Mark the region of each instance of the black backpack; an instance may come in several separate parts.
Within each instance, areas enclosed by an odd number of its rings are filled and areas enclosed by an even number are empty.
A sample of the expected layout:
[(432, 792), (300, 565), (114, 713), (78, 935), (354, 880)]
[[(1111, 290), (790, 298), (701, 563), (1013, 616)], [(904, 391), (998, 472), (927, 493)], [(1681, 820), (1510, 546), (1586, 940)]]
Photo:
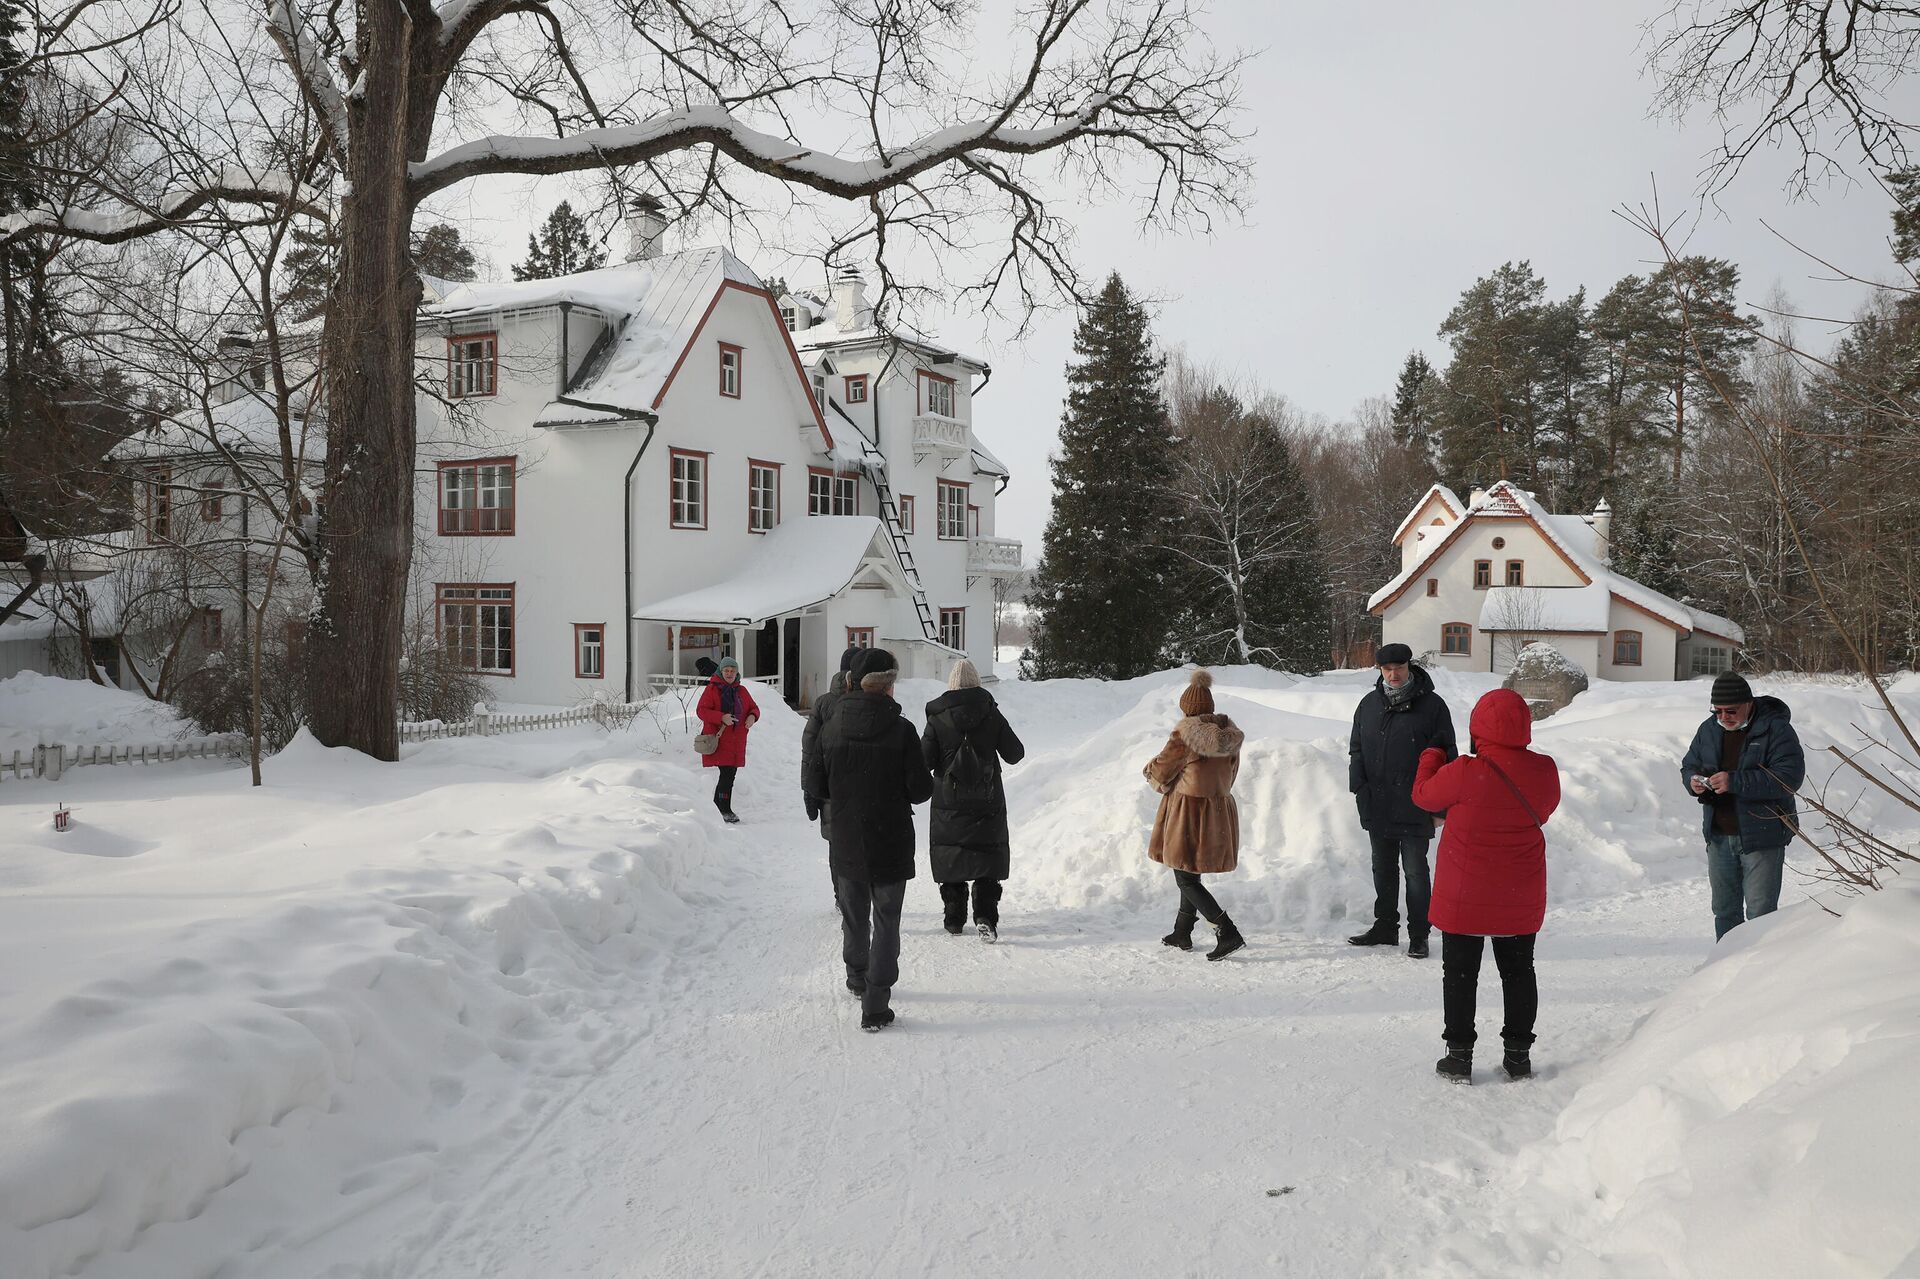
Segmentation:
[(997, 776), (988, 762), (984, 760), (968, 734), (963, 731), (960, 736), (959, 745), (947, 763), (942, 776), (947, 786), (956, 792), (967, 793), (990, 790)]

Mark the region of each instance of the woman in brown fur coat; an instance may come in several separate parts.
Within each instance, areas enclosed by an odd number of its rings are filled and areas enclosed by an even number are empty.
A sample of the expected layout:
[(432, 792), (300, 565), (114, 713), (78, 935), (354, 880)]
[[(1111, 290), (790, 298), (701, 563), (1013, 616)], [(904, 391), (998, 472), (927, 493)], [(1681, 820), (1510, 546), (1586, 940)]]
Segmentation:
[(1217, 944), (1205, 957), (1216, 961), (1244, 946), (1244, 938), (1201, 881), (1201, 875), (1230, 872), (1236, 868), (1239, 839), (1238, 811), (1231, 789), (1236, 778), (1244, 735), (1226, 715), (1214, 713), (1210, 673), (1197, 669), (1178, 701), (1183, 715), (1162, 751), (1144, 769), (1146, 780), (1163, 796), (1151, 833), (1149, 856), (1172, 870), (1181, 898), (1173, 932), (1162, 939), (1163, 944), (1190, 951), (1196, 914), (1204, 916), (1217, 930)]

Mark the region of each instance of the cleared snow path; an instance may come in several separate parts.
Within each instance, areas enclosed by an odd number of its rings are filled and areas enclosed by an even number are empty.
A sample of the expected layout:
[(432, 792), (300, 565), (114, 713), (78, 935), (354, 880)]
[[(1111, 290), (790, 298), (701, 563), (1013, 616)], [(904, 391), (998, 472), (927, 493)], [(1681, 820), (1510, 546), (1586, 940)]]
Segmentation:
[[(439, 1189), (440, 1215), (373, 1272), (441, 1279), (470, 1276), (1112, 1275), (1219, 1275), (1247, 1265), (1313, 1275), (1396, 1273), (1429, 1263), (1437, 1237), (1485, 1218), (1480, 1189), (1520, 1144), (1545, 1135), (1575, 1086), (1562, 1065), (1616, 1044), (1643, 1009), (1700, 962), (1706, 903), (1692, 884), (1621, 898), (1551, 917), (1539, 950), (1543, 1006), (1538, 1079), (1513, 1085), (1483, 1067), (1471, 1090), (1437, 1080), (1439, 961), (1350, 948), (1336, 938), (1252, 936), (1249, 950), (1219, 965), (1162, 947), (1145, 918), (1121, 925), (1075, 912), (1022, 910), (1017, 876), (1009, 887), (999, 945), (943, 932), (932, 881), (916, 879), (909, 893), (895, 1027), (865, 1036), (843, 979), (821, 843), (808, 826), (751, 822), (736, 831), (755, 870), (705, 909), (695, 940), (672, 962), (649, 1037), (600, 1075), (504, 1164), (475, 1169)], [(1483, 978), (1483, 1035), (1498, 1028), (1491, 961)]]

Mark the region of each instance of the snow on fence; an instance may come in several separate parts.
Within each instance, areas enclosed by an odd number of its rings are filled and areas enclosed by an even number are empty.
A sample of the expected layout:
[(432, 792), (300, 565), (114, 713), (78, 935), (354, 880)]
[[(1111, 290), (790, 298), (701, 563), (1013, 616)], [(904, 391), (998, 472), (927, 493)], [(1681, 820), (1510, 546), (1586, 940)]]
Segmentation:
[(43, 744), (28, 750), (16, 750), (0, 755), (0, 780), (36, 778), (52, 781), (60, 780), (67, 769), (84, 766), (168, 763), (186, 759), (240, 757), (246, 753), (247, 738), (239, 734), (227, 734), (140, 745), (101, 745)]

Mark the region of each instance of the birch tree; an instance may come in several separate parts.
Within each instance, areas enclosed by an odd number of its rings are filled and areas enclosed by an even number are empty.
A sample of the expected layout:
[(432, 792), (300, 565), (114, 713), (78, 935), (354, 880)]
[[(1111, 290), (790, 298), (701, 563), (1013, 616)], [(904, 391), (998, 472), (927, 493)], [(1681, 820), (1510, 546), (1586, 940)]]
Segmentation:
[[(613, 191), (660, 195), (676, 217), (743, 218), (795, 191), (829, 200), (824, 256), (871, 258), (880, 272), (881, 302), (908, 282), (895, 264), (914, 245), (950, 250), (966, 279), (960, 302), (1014, 315), (1081, 292), (1067, 225), (1048, 202), (1053, 190), (1133, 204), (1156, 226), (1202, 227), (1239, 204), (1246, 173), (1232, 124), (1239, 59), (1213, 54), (1198, 24), (1198, 0), (1024, 0), (994, 29), (1012, 32), (1005, 55), (970, 46), (971, 7), (948, 0), (823, 0), (804, 6), (737, 0), (264, 0), (262, 7), (189, 0), (147, 11), (79, 1), (42, 17), (37, 48), (86, 60), (101, 110), (128, 118), (148, 141), (146, 166), (63, 204), (34, 207), (0, 220), (0, 236), (47, 234), (110, 242), (258, 219), (262, 210), (299, 209), (330, 224), (341, 257), (326, 309), (327, 431), (319, 606), (307, 651), (316, 737), (391, 760), (397, 755), (398, 664), (413, 524), (414, 316), (422, 286), (407, 249), (420, 206), (477, 178), (594, 173)], [(316, 147), (295, 166), (264, 167), (255, 144), (295, 110), (318, 122)], [(174, 135), (193, 135), (202, 145), (176, 153)]]

